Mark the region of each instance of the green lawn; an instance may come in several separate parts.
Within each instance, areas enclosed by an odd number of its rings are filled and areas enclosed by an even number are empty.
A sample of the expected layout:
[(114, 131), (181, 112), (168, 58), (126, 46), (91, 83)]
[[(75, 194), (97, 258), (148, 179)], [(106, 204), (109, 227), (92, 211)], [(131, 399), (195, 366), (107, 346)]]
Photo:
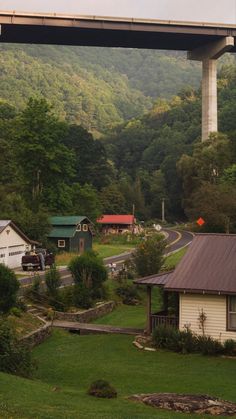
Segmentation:
[(93, 246), (93, 249), (103, 258), (105, 258), (118, 255), (123, 253), (131, 251), (133, 247), (129, 244), (104, 244), (95, 243)]
[(181, 249), (175, 253), (172, 254), (167, 257), (166, 258), (164, 262), (164, 266), (165, 270), (172, 269), (178, 264), (187, 251), (188, 249), (188, 247), (186, 247)]
[[(116, 244), (102, 244), (94, 243), (93, 248), (93, 250), (97, 252), (101, 258), (105, 258), (118, 255), (128, 251), (132, 250), (132, 246), (130, 245)], [(56, 265), (59, 266), (67, 266), (72, 258), (78, 256), (78, 254), (77, 253), (69, 252), (64, 252), (57, 255), (56, 256)]]
[[(138, 393), (158, 392), (203, 393), (229, 400), (236, 402), (236, 363), (234, 359), (211, 358), (195, 355), (179, 355), (174, 353), (162, 352), (151, 353), (137, 350), (132, 344), (132, 337), (117, 335), (101, 335), (79, 336), (60, 331), (55, 331), (52, 338), (34, 350), (34, 356), (38, 363), (38, 368), (34, 381), (22, 379), (4, 374), (0, 374), (0, 419), (12, 418), (17, 419), (35, 418), (40, 419), (152, 419), (175, 419), (194, 418), (205, 419), (210, 417), (179, 414), (162, 410), (158, 410), (128, 400), (127, 396)], [(92, 398), (86, 394), (89, 384), (96, 379), (105, 379), (114, 385), (118, 392), (118, 398), (113, 400), (105, 400)]]
[(134, 306), (130, 306), (121, 304), (112, 312), (94, 321), (93, 323), (98, 324), (103, 324), (123, 327), (140, 328), (144, 328), (146, 320), (145, 309), (143, 305)]

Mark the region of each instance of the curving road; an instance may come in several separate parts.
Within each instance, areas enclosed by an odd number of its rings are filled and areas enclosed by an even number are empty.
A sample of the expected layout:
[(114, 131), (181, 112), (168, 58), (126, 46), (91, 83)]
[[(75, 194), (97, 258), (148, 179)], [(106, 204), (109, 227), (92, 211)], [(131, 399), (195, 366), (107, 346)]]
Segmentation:
[[(162, 229), (166, 237), (167, 245), (165, 252), (166, 256), (179, 250), (184, 247), (189, 245), (193, 239), (194, 234), (186, 231), (180, 231), (169, 229)], [(117, 256), (106, 258), (104, 260), (105, 265), (107, 266), (111, 263), (115, 263), (117, 269), (123, 265), (124, 261), (130, 258), (132, 252), (126, 252)], [(67, 267), (61, 267), (60, 270), (61, 279), (62, 283), (62, 287), (70, 285), (73, 283), (73, 278), (72, 280), (71, 274)], [(32, 285), (35, 275), (34, 271), (32, 274), (22, 278), (18, 278), (21, 285), (22, 293), (24, 288), (26, 288), (31, 285)], [(44, 284), (45, 273), (37, 272), (36, 275), (40, 275), (41, 279)]]

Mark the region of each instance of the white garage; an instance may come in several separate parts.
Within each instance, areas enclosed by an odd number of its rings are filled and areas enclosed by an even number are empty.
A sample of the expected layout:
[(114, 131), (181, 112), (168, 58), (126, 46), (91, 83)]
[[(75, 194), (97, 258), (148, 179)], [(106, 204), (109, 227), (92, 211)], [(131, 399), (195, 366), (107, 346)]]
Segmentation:
[(18, 268), (21, 264), (21, 259), (25, 252), (25, 251), (30, 249), (32, 243), (30, 239), (26, 236), (24, 234), (11, 220), (0, 220), (0, 263), (4, 264), (10, 268)]

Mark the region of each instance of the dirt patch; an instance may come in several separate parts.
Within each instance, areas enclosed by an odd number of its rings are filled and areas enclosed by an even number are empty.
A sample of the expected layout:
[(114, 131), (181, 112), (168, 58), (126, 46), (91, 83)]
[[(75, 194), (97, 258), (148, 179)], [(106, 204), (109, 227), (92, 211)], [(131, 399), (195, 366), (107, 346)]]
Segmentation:
[(185, 413), (206, 414), (217, 416), (223, 415), (224, 416), (231, 416), (236, 414), (236, 404), (205, 395), (192, 395), (186, 394), (164, 393), (156, 393), (152, 394), (143, 394), (131, 396), (130, 399), (136, 401), (141, 402), (148, 405), (153, 407), (158, 408), (176, 411)]

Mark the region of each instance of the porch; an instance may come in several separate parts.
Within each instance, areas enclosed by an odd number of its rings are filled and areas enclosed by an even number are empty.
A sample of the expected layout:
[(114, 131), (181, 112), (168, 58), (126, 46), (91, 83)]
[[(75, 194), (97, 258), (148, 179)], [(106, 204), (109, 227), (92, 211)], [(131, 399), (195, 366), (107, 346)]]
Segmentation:
[[(145, 332), (150, 335), (154, 329), (159, 326), (169, 326), (177, 328), (179, 327), (179, 320), (178, 311), (179, 313), (178, 304), (178, 294), (174, 293), (170, 293), (164, 290), (164, 286), (165, 286), (172, 273), (171, 271), (167, 273), (159, 274), (150, 276), (134, 281), (137, 285), (145, 285), (147, 290), (147, 316), (146, 327)], [(153, 312), (152, 301), (152, 291), (154, 287), (158, 287), (162, 289), (163, 296), (162, 301), (162, 309), (157, 312)], [(173, 295), (176, 299), (176, 305), (177, 306), (173, 307), (173, 301), (170, 305), (170, 300)]]

